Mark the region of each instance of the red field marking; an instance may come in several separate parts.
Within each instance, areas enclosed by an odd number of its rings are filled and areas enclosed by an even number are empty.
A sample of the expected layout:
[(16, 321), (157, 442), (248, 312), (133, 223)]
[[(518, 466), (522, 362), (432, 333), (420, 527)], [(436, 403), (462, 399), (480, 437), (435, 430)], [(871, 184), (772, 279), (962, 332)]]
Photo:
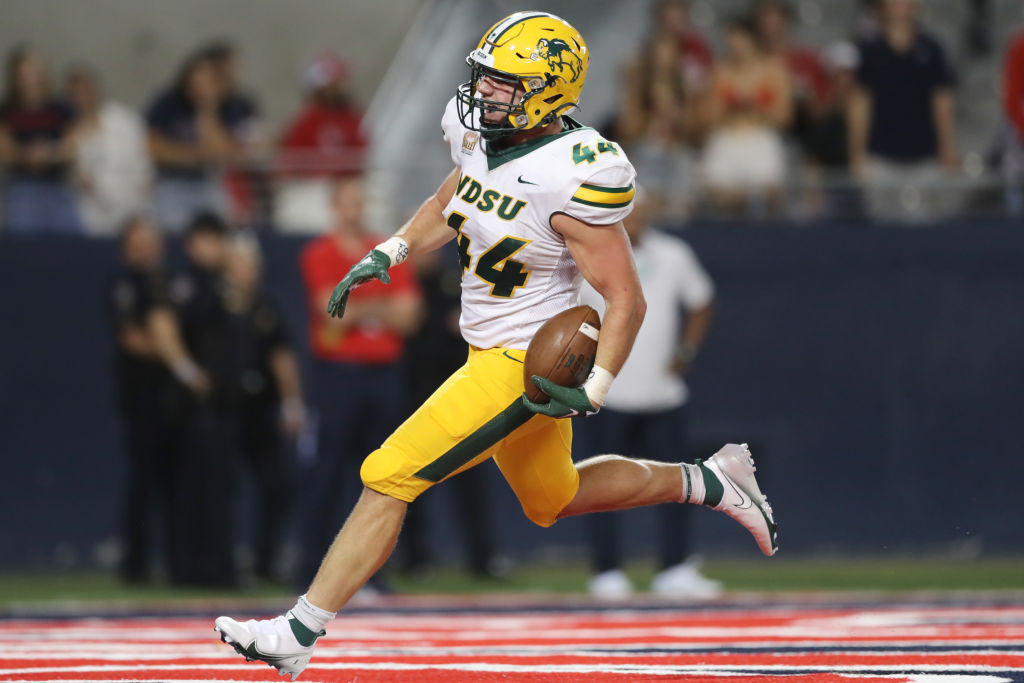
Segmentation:
[[(1024, 680), (1024, 607), (915, 607), (714, 609), (649, 611), (630, 609), (573, 612), (379, 613), (345, 615), (333, 625), (300, 681), (416, 683), (514, 681), (533, 683), (604, 683), (608, 681), (713, 681), (720, 683), (751, 681), (842, 682), (989, 683)], [(0, 620), (0, 681), (225, 681), (282, 680), (262, 662), (248, 664), (214, 638), (211, 619), (89, 618), (64, 620)]]

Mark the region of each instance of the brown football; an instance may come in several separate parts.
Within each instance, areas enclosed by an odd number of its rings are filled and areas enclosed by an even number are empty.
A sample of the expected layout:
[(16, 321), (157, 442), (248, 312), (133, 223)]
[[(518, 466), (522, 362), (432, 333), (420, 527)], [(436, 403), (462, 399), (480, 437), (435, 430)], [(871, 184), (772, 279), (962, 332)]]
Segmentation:
[(543, 403), (549, 400), (548, 395), (535, 386), (531, 378), (535, 375), (546, 378), (559, 385), (569, 387), (579, 387), (587, 378), (594, 364), (601, 318), (591, 306), (581, 305), (559, 313), (544, 323), (531, 340), (526, 353), (524, 365), (524, 381), (526, 394), (532, 401)]

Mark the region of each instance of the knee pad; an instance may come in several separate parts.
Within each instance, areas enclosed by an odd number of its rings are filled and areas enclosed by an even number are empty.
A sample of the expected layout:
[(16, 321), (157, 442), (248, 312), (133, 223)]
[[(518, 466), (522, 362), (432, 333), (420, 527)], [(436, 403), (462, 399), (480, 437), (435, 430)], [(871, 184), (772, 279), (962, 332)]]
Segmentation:
[(399, 449), (381, 447), (374, 451), (364, 459), (360, 469), (360, 478), (366, 487), (379, 493), (411, 503), (424, 491), (431, 486), (431, 482), (409, 476), (408, 469), (408, 461)]

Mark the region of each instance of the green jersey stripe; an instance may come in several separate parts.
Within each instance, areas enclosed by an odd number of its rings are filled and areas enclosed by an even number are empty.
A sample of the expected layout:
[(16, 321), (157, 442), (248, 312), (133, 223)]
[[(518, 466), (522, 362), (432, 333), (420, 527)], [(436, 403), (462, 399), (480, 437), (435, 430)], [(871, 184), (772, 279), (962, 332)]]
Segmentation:
[(589, 184), (584, 183), (580, 185), (580, 187), (588, 190), (612, 194), (625, 193), (632, 191), (635, 187), (633, 185), (622, 187), (615, 187), (613, 188)]

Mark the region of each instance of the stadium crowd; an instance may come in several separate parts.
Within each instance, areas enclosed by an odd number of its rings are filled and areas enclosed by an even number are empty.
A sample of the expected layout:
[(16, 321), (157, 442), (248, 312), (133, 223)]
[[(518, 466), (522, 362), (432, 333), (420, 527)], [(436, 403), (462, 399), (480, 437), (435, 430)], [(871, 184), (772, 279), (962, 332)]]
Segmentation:
[[(794, 39), (798, 19), (791, 5), (780, 0), (751, 0), (749, 12), (721, 20), (718, 41), (693, 28), (687, 0), (657, 0), (648, 37), (623, 74), (620, 106), (600, 127), (626, 147), (648, 189), (664, 203), (657, 214), (670, 223), (698, 215), (847, 216), (863, 207), (872, 218), (926, 220), (950, 216), (963, 204), (962, 164), (955, 133), (955, 71), (946, 47), (920, 22), (916, 0), (863, 0), (848, 39), (825, 45), (802, 45)], [(53, 83), (42, 55), (27, 46), (15, 49), (8, 58), (0, 114), (0, 163), (4, 177), (1, 230), (11, 233), (116, 234), (128, 219), (146, 212), (165, 233), (179, 234), (198, 211), (213, 211), (239, 226), (307, 233), (324, 232), (330, 220), (330, 177), (362, 168), (369, 141), (360, 126), (361, 112), (348, 87), (350, 65), (328, 51), (314, 57), (301, 70), (306, 99), (276, 136), (266, 133), (256, 97), (238, 84), (236, 51), (230, 42), (218, 41), (200, 48), (183, 62), (167, 87), (153, 94), (141, 114), (103, 95), (101, 76), (85, 67), (73, 66), (59, 87)], [(993, 136), (992, 170), (1013, 182), (1020, 178), (1022, 125), (1020, 38), (1007, 49), (1003, 85), (1005, 127)], [(971, 2), (966, 58), (991, 49), (986, 0)]]
[[(301, 506), (304, 549), (293, 579), (309, 580), (348, 504), (338, 488), (358, 481), (359, 459), (460, 362), (457, 325), (458, 263), (426, 262), (396, 270), (391, 287), (369, 285), (355, 293), (344, 321), (327, 318), (324, 304), (338, 278), (375, 243), (363, 224), (362, 173), (369, 143), (348, 84), (349, 65), (331, 52), (314, 56), (301, 71), (306, 98), (276, 138), (265, 133), (257, 98), (239, 83), (236, 50), (221, 40), (191, 54), (141, 113), (105, 96), (99, 73), (75, 65), (55, 88), (42, 55), (26, 46), (8, 56), (0, 115), (0, 165), (4, 169), (0, 233), (118, 236), (124, 265), (111, 288), (109, 302), (117, 349), (117, 368), (130, 468), (124, 510), (122, 575), (131, 582), (150, 577), (149, 525), (154, 501), (163, 507), (170, 579), (179, 584), (213, 585), (237, 581), (231, 519), (208, 511), (234, 507), (234, 469), (240, 461), (253, 471), (259, 532), (253, 571), (262, 578), (281, 578), (275, 561), (291, 508)], [(952, 216), (964, 200), (953, 188), (962, 167), (955, 134), (954, 69), (943, 45), (919, 24), (915, 0), (862, 1), (861, 18), (849, 39), (822, 47), (795, 42), (793, 9), (781, 0), (753, 0), (748, 13), (724, 21), (721, 53), (692, 25), (686, 0), (656, 1), (649, 37), (624, 72), (621, 103), (600, 129), (626, 147), (658, 223), (678, 224), (696, 214), (734, 216), (866, 214), (882, 219), (906, 218), (909, 187), (917, 220)], [(321, 235), (303, 249), (301, 267), (310, 313), (309, 340), (316, 373), (312, 391), (301, 386), (298, 349), (286, 331), (282, 315), (260, 287), (260, 249), (250, 229)], [(998, 165), (1008, 182), (1024, 176), (1024, 32), (1006, 50), (1004, 84), (1005, 119)], [(454, 490), (461, 508), (473, 571), (497, 574), (492, 536), (470, 472)], [(183, 238), (188, 264), (172, 277), (165, 272), (162, 245), (164, 235)], [(312, 434), (314, 456), (297, 480), (286, 443)], [(408, 565), (416, 570), (430, 561), (423, 546), (408, 549)], [(435, 362), (402, 364), (407, 339), (417, 336), (410, 349)], [(374, 389), (357, 397), (345, 389), (354, 383)], [(985, 50), (984, 23), (976, 31), (977, 50)]]

